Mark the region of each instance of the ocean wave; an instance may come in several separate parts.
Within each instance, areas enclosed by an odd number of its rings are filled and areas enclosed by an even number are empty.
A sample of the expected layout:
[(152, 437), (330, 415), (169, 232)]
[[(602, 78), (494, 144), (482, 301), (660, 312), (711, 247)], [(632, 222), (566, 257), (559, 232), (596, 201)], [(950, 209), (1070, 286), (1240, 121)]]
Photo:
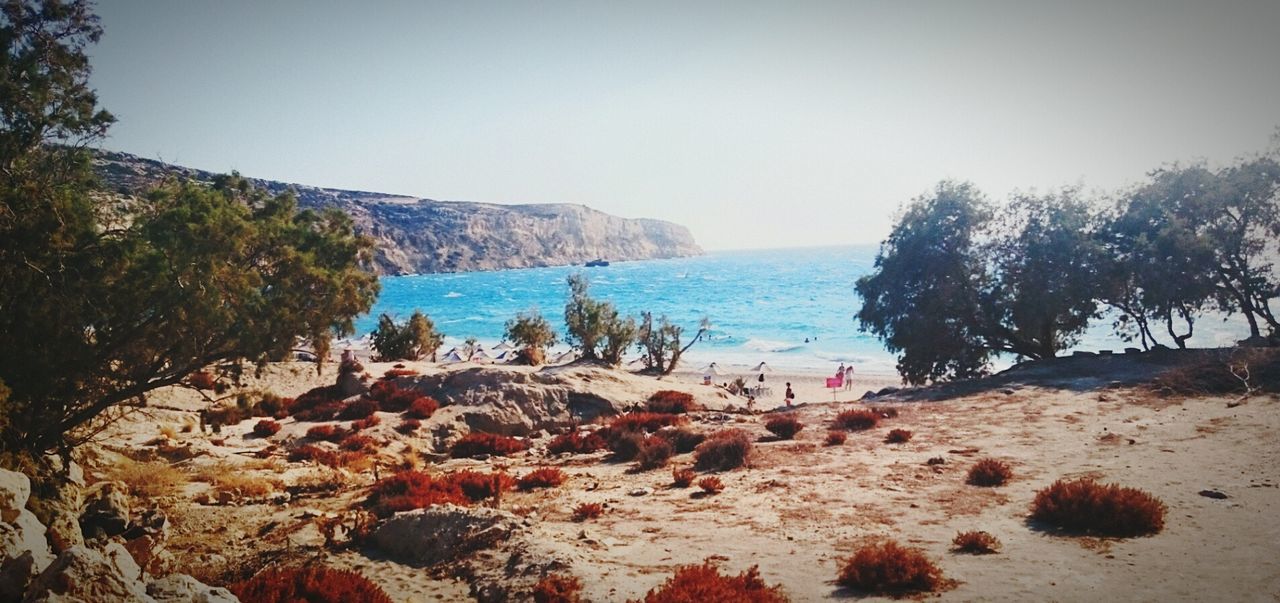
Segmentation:
[(450, 291), (443, 296), (445, 298), (456, 298), (461, 297), (464, 295), (455, 291)]
[(781, 353), (793, 351), (803, 348), (804, 344), (797, 344), (771, 340), (759, 339), (748, 339), (743, 345), (744, 348), (757, 352), (776, 353)]

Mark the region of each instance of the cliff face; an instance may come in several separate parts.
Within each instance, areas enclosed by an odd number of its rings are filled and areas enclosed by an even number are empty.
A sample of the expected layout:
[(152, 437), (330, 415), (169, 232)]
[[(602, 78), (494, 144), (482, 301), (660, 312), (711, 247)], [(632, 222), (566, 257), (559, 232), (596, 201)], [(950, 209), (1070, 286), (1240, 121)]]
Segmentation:
[[(300, 206), (310, 208), (337, 207), (352, 217), (358, 230), (376, 240), (376, 269), (386, 274), (453, 272), (578, 264), (598, 258), (615, 261), (683, 257), (703, 253), (685, 227), (660, 220), (619, 218), (581, 205), (559, 204), (509, 205), (441, 201), (375, 193), (321, 188), (250, 178), (254, 185), (276, 194), (291, 189), (297, 194)], [(126, 194), (138, 194), (169, 176), (209, 181), (215, 174), (115, 152), (99, 152), (94, 164), (107, 189)]]

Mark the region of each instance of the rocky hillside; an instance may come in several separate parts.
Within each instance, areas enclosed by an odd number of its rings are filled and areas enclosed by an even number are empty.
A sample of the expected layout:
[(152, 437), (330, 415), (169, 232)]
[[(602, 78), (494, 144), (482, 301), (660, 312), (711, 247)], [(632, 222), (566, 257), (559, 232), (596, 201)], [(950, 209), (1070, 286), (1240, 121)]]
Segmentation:
[[(687, 228), (660, 220), (619, 218), (581, 205), (561, 204), (509, 205), (443, 201), (377, 193), (331, 189), (251, 178), (255, 185), (276, 193), (293, 188), (303, 208), (338, 207), (353, 217), (359, 230), (377, 240), (376, 262), (378, 271), (389, 274), (472, 271), (577, 264), (599, 258), (615, 261), (683, 257), (702, 253)], [(126, 194), (136, 194), (172, 175), (199, 180), (210, 180), (215, 174), (116, 152), (100, 152), (95, 160), (96, 169), (108, 188)]]

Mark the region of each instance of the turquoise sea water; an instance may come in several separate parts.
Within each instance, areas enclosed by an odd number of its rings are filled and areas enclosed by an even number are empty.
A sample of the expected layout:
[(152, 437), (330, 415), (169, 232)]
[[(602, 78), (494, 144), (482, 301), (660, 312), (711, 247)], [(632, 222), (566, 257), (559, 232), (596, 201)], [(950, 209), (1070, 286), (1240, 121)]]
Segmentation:
[[(446, 349), (474, 336), (487, 348), (500, 342), (505, 322), (519, 311), (537, 307), (562, 334), (563, 311), (567, 296), (566, 276), (579, 271), (589, 276), (593, 298), (611, 300), (623, 314), (637, 315), (646, 309), (684, 326), (690, 337), (703, 315), (712, 319), (713, 331), (686, 354), (687, 365), (696, 369), (713, 361), (727, 367), (743, 367), (764, 361), (779, 369), (820, 373), (833, 372), (837, 362), (851, 363), (867, 372), (893, 372), (894, 359), (875, 338), (859, 331), (853, 317), (861, 304), (853, 284), (873, 266), (876, 246), (714, 252), (690, 258), (612, 263), (608, 268), (558, 267), (469, 273), (420, 275), (382, 278), (382, 292), (370, 315), (357, 320), (357, 334), (371, 331), (379, 314), (386, 312), (403, 320), (416, 308), (427, 313), (446, 336)], [(1244, 334), (1238, 324), (1207, 318), (1198, 324), (1193, 346), (1224, 345)], [(1126, 345), (1110, 333), (1110, 321), (1099, 320), (1082, 341), (1080, 349), (1119, 349)]]

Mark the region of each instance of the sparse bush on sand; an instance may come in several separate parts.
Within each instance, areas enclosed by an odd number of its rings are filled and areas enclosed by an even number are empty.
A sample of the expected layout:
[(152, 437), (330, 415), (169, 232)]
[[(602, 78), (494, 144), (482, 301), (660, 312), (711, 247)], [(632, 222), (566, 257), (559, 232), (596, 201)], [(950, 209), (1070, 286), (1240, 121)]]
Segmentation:
[(671, 443), (662, 437), (648, 437), (635, 455), (638, 470), (645, 471), (665, 467), (674, 452)]
[(700, 470), (719, 470), (724, 471), (734, 469), (747, 464), (752, 450), (752, 443), (746, 432), (738, 429), (728, 429), (713, 434), (696, 448), (694, 452), (695, 467)]
[(483, 454), (503, 456), (526, 450), (529, 446), (526, 442), (512, 437), (480, 432), (473, 432), (465, 436), (454, 444), (451, 449), (451, 457), (456, 458), (467, 458)]
[(294, 603), (302, 601), (309, 603), (346, 603), (357, 601), (364, 603), (392, 603), (392, 599), (378, 586), (358, 573), (319, 566), (297, 568), (267, 568), (247, 580), (228, 585), (228, 589), (244, 603)]
[(349, 432), (335, 425), (328, 424), (314, 426), (308, 429), (306, 433), (306, 438), (312, 440), (321, 441), (338, 442), (348, 436)]
[(861, 431), (875, 428), (879, 423), (881, 419), (881, 414), (873, 410), (858, 408), (860, 409), (851, 409), (840, 412), (834, 419), (835, 426), (842, 429), (850, 431)]
[(1002, 546), (1000, 541), (988, 532), (982, 531), (959, 532), (952, 541), (954, 550), (958, 552), (976, 554), (991, 554), (998, 553)]
[(374, 427), (381, 423), (380, 417), (376, 415), (371, 415), (368, 417), (352, 422), (350, 429), (353, 431), (360, 431)]
[(404, 419), (395, 428), (397, 432), (406, 435), (414, 433), (421, 427), (421, 421), (417, 419)]
[(646, 594), (643, 603), (731, 602), (740, 603), (785, 603), (790, 600), (783, 594), (780, 585), (770, 586), (761, 579), (757, 565), (736, 576), (722, 575), (716, 566), (707, 560), (700, 565), (681, 566), (665, 583)]
[(677, 425), (683, 422), (683, 418), (678, 415), (653, 412), (630, 412), (615, 417), (609, 422), (608, 429), (614, 432), (637, 432), (641, 431), (651, 433), (665, 427)]
[(188, 476), (168, 463), (162, 462), (139, 462), (127, 458), (104, 467), (107, 477), (112, 480), (123, 482), (134, 496), (141, 498), (155, 498), (177, 494), (182, 484), (188, 481)]
[(791, 440), (805, 425), (789, 413), (769, 419), (765, 424), (765, 428), (782, 440)]
[(274, 435), (281, 430), (281, 425), (276, 421), (268, 419), (264, 419), (256, 423), (253, 430), (254, 435), (264, 438)]
[(621, 462), (633, 460), (648, 443), (650, 437), (641, 432), (635, 431), (628, 431), (619, 433), (611, 433), (607, 443), (612, 455), (612, 460)]
[(653, 394), (647, 401), (647, 410), (654, 413), (683, 414), (696, 410), (693, 396), (689, 393), (671, 390), (661, 390)]
[(604, 508), (601, 503), (581, 503), (574, 509), (573, 520), (577, 522), (582, 522), (591, 519), (597, 518), (603, 514)]
[(885, 438), (885, 442), (890, 444), (899, 443), (904, 443), (910, 441), (913, 435), (911, 431), (895, 428), (890, 431)]
[(415, 376), (419, 374), (416, 370), (404, 368), (394, 368), (386, 371), (383, 376), (383, 379), (393, 379), (406, 376)]
[(1099, 484), (1092, 479), (1084, 478), (1072, 481), (1059, 480), (1050, 486), (1037, 492), (1031, 508), (1031, 519), (1071, 532), (1120, 537), (1138, 536), (1158, 533), (1163, 529), (1166, 506), (1161, 500), (1142, 490), (1111, 484)]
[(531, 593), (534, 603), (579, 603), (583, 601), (579, 594), (583, 587), (580, 579), (576, 577), (557, 574), (549, 574), (536, 584)]
[(557, 436), (550, 441), (547, 447), (548, 452), (552, 454), (570, 453), (575, 454), (586, 454), (595, 452), (607, 448), (607, 442), (595, 432), (582, 432), (577, 430)]
[(847, 435), (844, 431), (834, 430), (829, 430), (824, 441), (826, 446), (836, 446), (843, 445), (847, 439)]
[(374, 450), (376, 442), (373, 438), (367, 435), (353, 433), (344, 438), (339, 444), (340, 448), (347, 451), (370, 451)]
[(435, 476), (419, 471), (404, 471), (378, 481), (373, 486), (364, 504), (378, 517), (388, 517), (398, 512), (447, 503), (466, 506), (485, 499), (499, 496), (513, 486), (513, 479), (502, 473), (486, 474), (467, 470), (445, 475)]
[(1012, 476), (1012, 470), (1006, 462), (988, 458), (979, 460), (970, 470), (967, 476), (967, 484), (985, 487), (994, 487), (1004, 485)]
[(412, 401), (408, 407), (404, 412), (404, 416), (408, 418), (423, 420), (430, 418), (439, 408), (439, 402), (429, 397), (418, 397)]
[(895, 595), (934, 591), (943, 586), (943, 573), (920, 549), (901, 546), (896, 541), (888, 540), (866, 545), (858, 549), (840, 570), (837, 581), (842, 586), (870, 593)]
[(549, 488), (561, 485), (567, 478), (563, 471), (557, 468), (544, 467), (533, 470), (518, 479), (517, 485), (520, 490), (526, 491), (541, 488)]
[(690, 429), (686, 427), (668, 427), (658, 431), (654, 434), (670, 442), (675, 452), (679, 454), (691, 453), (707, 437), (704, 433)]
[(712, 476), (708, 476), (698, 480), (697, 485), (707, 494), (716, 494), (724, 490), (724, 484), (718, 477)]
[(376, 401), (368, 399), (358, 399), (346, 404), (339, 412), (337, 416), (337, 420), (357, 420), (367, 418), (380, 409)]
[(688, 488), (693, 482), (696, 477), (695, 471), (689, 468), (673, 468), (672, 474), (673, 486), (677, 488)]

